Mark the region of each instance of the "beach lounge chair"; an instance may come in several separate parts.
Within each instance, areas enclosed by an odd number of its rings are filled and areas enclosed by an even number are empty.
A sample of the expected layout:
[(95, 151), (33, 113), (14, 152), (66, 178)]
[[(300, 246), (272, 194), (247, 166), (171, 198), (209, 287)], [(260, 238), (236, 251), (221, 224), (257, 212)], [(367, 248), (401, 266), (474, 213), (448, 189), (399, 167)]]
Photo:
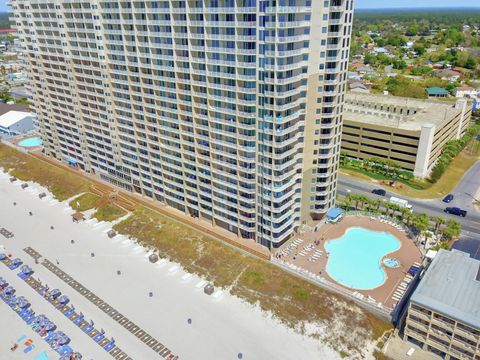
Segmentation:
[(99, 333), (93, 337), (93, 340), (98, 343), (99, 342), (105, 338), (105, 337), (103, 333)]

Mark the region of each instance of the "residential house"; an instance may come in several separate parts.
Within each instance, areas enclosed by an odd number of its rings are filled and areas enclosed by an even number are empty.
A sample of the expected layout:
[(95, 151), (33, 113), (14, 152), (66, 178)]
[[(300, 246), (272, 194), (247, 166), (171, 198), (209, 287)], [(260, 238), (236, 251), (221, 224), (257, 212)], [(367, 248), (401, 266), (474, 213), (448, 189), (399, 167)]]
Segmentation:
[(447, 97), (449, 96), (449, 92), (443, 88), (437, 87), (430, 87), (426, 89), (426, 91), (429, 97), (435, 97), (440, 98)]
[(349, 84), (349, 88), (351, 92), (362, 93), (369, 93), (369, 89), (367, 85), (359, 81), (356, 81)]
[(475, 98), (479, 96), (480, 96), (480, 90), (467, 85), (462, 85), (464, 86), (458, 87), (455, 90), (455, 96), (458, 98)]
[(450, 81), (448, 82), (453, 82), (458, 81), (461, 75), (461, 73), (460, 72), (448, 69), (443, 69), (435, 72), (435, 76), (443, 80)]

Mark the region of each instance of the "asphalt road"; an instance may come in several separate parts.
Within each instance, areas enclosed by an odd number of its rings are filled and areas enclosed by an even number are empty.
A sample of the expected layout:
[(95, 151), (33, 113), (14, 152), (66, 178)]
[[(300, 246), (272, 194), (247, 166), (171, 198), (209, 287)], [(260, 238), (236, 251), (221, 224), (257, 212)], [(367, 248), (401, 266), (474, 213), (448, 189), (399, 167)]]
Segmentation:
[[(414, 213), (425, 213), (431, 216), (441, 216), (448, 219), (453, 219), (461, 223), (464, 231), (476, 236), (480, 239), (480, 213), (472, 206), (472, 198), (480, 187), (480, 161), (477, 161), (464, 176), (452, 192), (455, 198), (450, 204), (442, 203), (442, 199), (434, 199), (428, 200), (412, 198), (401, 196), (387, 190), (387, 195), (384, 197), (372, 194), (371, 191), (379, 187), (374, 184), (361, 181), (345, 176), (340, 176), (337, 193), (343, 197), (350, 193), (367, 195), (372, 198), (388, 200), (390, 196), (394, 196), (408, 200), (413, 207)], [(445, 213), (443, 209), (448, 206), (457, 206), (469, 211), (465, 218)]]

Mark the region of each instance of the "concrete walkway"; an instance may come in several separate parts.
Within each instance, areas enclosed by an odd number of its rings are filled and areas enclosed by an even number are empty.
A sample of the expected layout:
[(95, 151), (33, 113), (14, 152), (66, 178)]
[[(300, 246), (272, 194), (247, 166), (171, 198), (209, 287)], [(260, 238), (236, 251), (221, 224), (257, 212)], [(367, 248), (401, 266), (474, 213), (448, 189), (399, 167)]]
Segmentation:
[[(388, 357), (395, 360), (437, 360), (440, 358), (433, 354), (425, 351), (420, 348), (412, 343), (403, 341), (401, 338), (393, 334), (385, 345), (383, 349), (384, 354)], [(412, 347), (414, 350), (413, 354), (408, 357), (407, 353)]]

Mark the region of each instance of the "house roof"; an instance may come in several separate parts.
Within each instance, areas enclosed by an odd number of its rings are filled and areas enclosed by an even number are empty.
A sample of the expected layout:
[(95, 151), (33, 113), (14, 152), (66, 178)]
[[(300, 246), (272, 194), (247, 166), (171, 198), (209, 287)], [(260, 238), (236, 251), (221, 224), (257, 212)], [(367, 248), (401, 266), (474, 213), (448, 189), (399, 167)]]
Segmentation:
[(332, 209), (328, 210), (327, 215), (326, 213), (327, 218), (331, 219), (335, 219), (343, 213), (342, 209), (338, 208), (330, 208)]
[(447, 95), (449, 94), (448, 91), (442, 88), (438, 87), (429, 87), (431, 88), (427, 88), (426, 90), (429, 96), (434, 95)]
[(349, 88), (352, 89), (360, 88), (363, 89), (368, 89), (368, 87), (364, 84), (361, 82), (355, 81), (357, 82), (353, 82), (349, 84)]
[(456, 250), (448, 251), (441, 249), (434, 258), (412, 296), (411, 301), (429, 308), (462, 322), (480, 329), (480, 261), (470, 257), (469, 254)]
[(32, 113), (27, 112), (13, 111), (9, 111), (9, 112), (4, 114), (0, 116), (0, 126), (6, 128), (10, 127), (11, 126), (28, 116), (32, 116)]
[(452, 77), (459, 76), (462, 75), (458, 72), (453, 70), (448, 69), (444, 69), (436, 72), (436, 75), (440, 77)]
[(458, 87), (457, 86), (456, 91), (471, 91), (475, 90), (474, 88), (467, 85), (462, 85), (464, 86)]
[(3, 103), (0, 103), (0, 116), (10, 111), (21, 111), (28, 112), (29, 110), (29, 105), (21, 104), (11, 104), (11, 105)]

